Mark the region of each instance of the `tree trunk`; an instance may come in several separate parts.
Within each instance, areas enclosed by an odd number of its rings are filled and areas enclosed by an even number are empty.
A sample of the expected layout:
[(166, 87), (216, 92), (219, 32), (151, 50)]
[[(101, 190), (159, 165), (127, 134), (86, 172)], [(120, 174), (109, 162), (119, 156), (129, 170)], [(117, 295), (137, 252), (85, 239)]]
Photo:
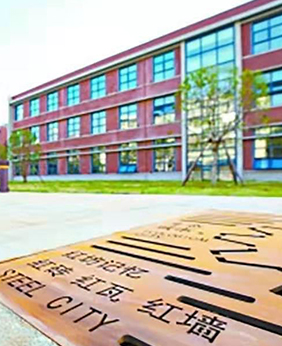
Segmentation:
[(28, 167), (28, 166), (27, 162), (23, 162), (22, 167), (22, 172), (23, 182), (26, 183), (27, 183)]
[(183, 182), (182, 181), (182, 186), (185, 186), (187, 182), (188, 182), (190, 178), (192, 173), (196, 167), (198, 162), (202, 156), (205, 150), (208, 148), (209, 144), (207, 145), (203, 148), (198, 156), (189, 169), (185, 178)]
[(211, 181), (213, 186), (215, 186), (217, 182), (218, 178), (218, 146), (217, 144), (212, 148), (213, 156), (213, 161), (211, 173)]
[(191, 167), (190, 167), (188, 172), (183, 182), (182, 181), (182, 186), (185, 186), (188, 180), (189, 180), (192, 173), (196, 167), (197, 164), (203, 153), (204, 152), (201, 152), (193, 163)]
[(227, 148), (225, 144), (223, 144), (224, 146), (225, 151), (228, 161), (229, 168), (232, 174), (234, 183), (237, 185), (238, 183), (238, 179), (243, 185), (243, 180), (242, 178), (237, 171), (237, 170), (230, 156)]

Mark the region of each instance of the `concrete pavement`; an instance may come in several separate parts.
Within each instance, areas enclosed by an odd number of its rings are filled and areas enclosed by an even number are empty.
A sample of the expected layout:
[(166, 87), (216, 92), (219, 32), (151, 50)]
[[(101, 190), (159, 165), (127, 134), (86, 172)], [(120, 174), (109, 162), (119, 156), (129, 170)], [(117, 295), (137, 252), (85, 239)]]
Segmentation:
[(224, 210), (233, 210), (245, 212), (282, 213), (282, 198), (276, 198), (199, 196), (175, 196), (153, 195), (112, 195), (78, 194), (54, 194), (32, 193), (10, 193), (8, 194), (0, 194), (0, 260), (3, 260), (65, 245), (112, 233), (113, 232), (161, 221), (187, 213), (211, 209)]

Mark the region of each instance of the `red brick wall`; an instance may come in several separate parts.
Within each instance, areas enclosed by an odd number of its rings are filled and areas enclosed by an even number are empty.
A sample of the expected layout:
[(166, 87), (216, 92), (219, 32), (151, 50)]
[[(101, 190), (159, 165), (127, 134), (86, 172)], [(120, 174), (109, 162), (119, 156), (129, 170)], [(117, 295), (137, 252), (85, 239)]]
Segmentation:
[(6, 145), (7, 141), (7, 127), (5, 126), (0, 126), (0, 145)]

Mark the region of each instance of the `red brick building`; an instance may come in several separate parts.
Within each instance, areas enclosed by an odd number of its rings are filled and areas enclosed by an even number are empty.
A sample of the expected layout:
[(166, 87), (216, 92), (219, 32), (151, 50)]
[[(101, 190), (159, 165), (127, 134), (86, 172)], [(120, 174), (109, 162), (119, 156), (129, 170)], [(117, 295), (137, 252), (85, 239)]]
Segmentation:
[[(42, 146), (43, 156), (36, 170), (47, 179), (99, 179), (103, 178), (180, 179), (184, 175), (195, 153), (189, 152), (189, 137), (187, 142), (184, 116), (179, 107), (180, 99), (174, 95), (179, 85), (188, 73), (204, 66), (216, 65), (224, 67), (236, 66), (241, 70), (245, 68), (263, 71), (268, 81), (271, 98), (271, 108), (269, 112), (270, 123), (266, 126), (261, 124), (258, 118), (248, 115), (246, 121), (248, 128), (243, 135), (235, 140), (232, 154), (239, 171), (247, 178), (264, 179), (282, 179), (282, 0), (255, 0), (215, 16), (176, 31), (68, 74), (12, 97), (10, 103), (10, 124), (12, 129), (29, 128), (36, 135)], [(209, 176), (210, 168), (210, 159), (208, 154), (202, 161), (200, 171), (204, 178)]]

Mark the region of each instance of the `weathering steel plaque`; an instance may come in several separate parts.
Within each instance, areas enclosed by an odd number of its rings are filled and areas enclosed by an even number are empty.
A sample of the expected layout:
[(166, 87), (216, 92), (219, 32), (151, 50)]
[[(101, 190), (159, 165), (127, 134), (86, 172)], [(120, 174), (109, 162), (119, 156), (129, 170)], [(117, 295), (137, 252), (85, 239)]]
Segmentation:
[(221, 346), (241, 345), (256, 346), (282, 346), (282, 217), (265, 215), (214, 212), (192, 216), (185, 216), (165, 223), (144, 227), (127, 232), (117, 233), (111, 236), (97, 239), (0, 263), (0, 301), (60, 345), (103, 346), (121, 345), (126, 346), (206, 346), (210, 344)]

